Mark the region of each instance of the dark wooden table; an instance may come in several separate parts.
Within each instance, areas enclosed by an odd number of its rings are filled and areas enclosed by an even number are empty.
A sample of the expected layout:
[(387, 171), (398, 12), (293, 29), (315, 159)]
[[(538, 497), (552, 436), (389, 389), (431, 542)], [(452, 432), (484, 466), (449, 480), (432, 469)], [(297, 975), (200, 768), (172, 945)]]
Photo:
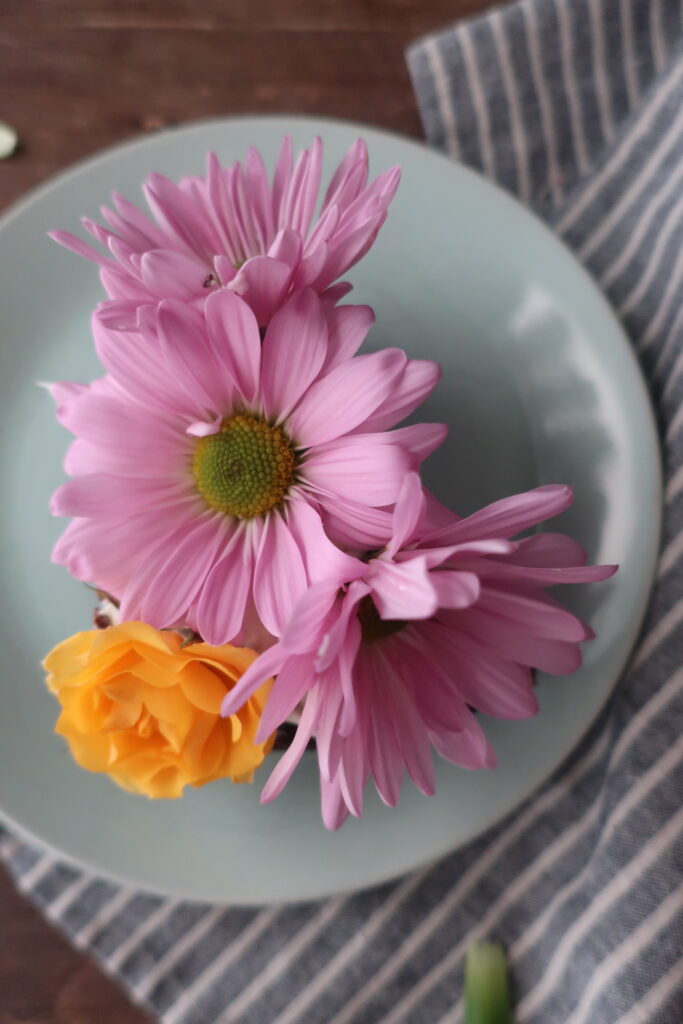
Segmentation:
[[(0, 0), (0, 119), (14, 126), (21, 139), (17, 155), (0, 164), (0, 208), (7, 206), (27, 190), (63, 168), (101, 148), (146, 131), (199, 118), (251, 112), (309, 113), (348, 118), (419, 137), (420, 124), (402, 52), (411, 39), (492, 5), (492, 0), (154, 0)], [(140, 1024), (147, 1019), (82, 955), (72, 950), (15, 891), (0, 871), (0, 1024)]]

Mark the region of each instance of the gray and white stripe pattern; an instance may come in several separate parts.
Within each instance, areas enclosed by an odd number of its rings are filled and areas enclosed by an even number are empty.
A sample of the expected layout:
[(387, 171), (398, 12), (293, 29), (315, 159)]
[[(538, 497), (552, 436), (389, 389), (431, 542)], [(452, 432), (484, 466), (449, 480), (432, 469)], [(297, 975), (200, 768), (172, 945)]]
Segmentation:
[(170, 1024), (451, 1024), (461, 1021), (463, 956), (472, 939), (489, 935), (506, 943), (514, 967), (519, 1024), (679, 1024), (683, 1018), (683, 481), (683, 17), (681, 0), (525, 0), (416, 44), (407, 55), (429, 141), (494, 178), (545, 215), (586, 263), (625, 323), (658, 405), (667, 480), (664, 537), (658, 582), (632, 668), (584, 742), (548, 783), (516, 813), (473, 843), (428, 869), (378, 889), (319, 904), (243, 909), (178, 903), (134, 892), (88, 876), (0, 832), (0, 853), (20, 887), (79, 947), (90, 950), (136, 999)]

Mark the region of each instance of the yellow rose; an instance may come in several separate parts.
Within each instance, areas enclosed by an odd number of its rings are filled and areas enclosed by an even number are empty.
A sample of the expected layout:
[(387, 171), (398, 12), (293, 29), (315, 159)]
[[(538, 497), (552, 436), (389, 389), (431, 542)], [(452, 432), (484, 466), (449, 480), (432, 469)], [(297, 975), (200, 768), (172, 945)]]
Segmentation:
[(253, 742), (270, 684), (257, 691), (238, 712), (225, 719), (219, 717), (222, 699), (258, 655), (250, 649), (194, 643), (185, 646), (179, 633), (158, 630), (141, 622), (125, 622), (105, 629), (78, 633), (56, 646), (44, 660), (48, 686), (63, 708), (54, 730), (67, 739), (75, 761), (86, 770), (108, 773), (123, 789), (153, 797), (180, 797), (186, 785), (198, 786), (227, 776), (236, 782), (249, 781), (273, 745), (274, 736), (262, 745)]

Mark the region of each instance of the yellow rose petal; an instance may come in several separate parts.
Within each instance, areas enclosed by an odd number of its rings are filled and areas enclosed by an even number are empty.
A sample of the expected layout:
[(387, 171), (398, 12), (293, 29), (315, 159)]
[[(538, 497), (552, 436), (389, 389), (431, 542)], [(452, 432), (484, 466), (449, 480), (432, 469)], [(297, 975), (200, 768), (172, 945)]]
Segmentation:
[(113, 702), (109, 712), (100, 726), (102, 732), (123, 731), (134, 727), (140, 716), (142, 705), (140, 701), (133, 703), (125, 703)]
[(55, 731), (65, 738), (77, 763), (88, 770), (107, 773), (124, 789), (156, 798), (177, 798), (187, 785), (198, 786), (213, 780), (227, 777), (239, 782), (251, 779), (271, 748), (274, 736), (264, 744), (254, 744), (254, 737), (270, 684), (263, 685), (238, 712), (226, 719), (219, 717), (222, 700), (258, 655), (247, 648), (215, 647), (202, 643), (183, 646), (183, 636), (172, 631), (161, 631), (143, 623), (126, 622), (105, 629), (79, 633), (61, 643), (44, 659), (48, 685), (62, 707)]
[(193, 705), (201, 710), (214, 714), (219, 713), (223, 699), (228, 692), (228, 688), (207, 665), (196, 661), (186, 663), (178, 678), (180, 685), (186, 697)]

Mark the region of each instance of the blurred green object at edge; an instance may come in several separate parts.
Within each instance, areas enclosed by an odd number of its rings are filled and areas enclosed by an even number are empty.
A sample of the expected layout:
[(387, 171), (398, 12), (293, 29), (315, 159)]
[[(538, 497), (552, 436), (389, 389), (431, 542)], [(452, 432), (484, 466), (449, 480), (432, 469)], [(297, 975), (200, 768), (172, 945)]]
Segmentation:
[(472, 945), (468, 951), (465, 972), (465, 1006), (463, 1024), (513, 1024), (510, 1002), (506, 957), (502, 947), (494, 943), (481, 943)]

